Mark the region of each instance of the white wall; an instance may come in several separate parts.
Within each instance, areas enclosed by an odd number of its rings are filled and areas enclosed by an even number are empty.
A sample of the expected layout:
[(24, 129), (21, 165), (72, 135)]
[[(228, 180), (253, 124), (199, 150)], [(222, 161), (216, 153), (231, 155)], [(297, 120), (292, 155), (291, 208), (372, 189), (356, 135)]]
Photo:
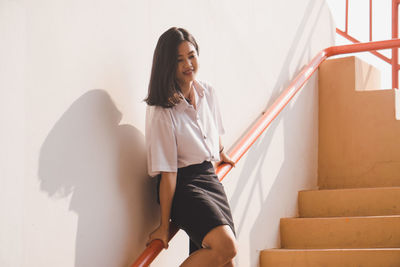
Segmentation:
[[(321, 49), (334, 44), (334, 26), (327, 6), (323, 0), (287, 1), (154, 1), (56, 0), (19, 1), (1, 0), (0, 6), (0, 148), (0, 205), (2, 216), (0, 223), (0, 266), (9, 267), (45, 266), (69, 267), (108, 266), (127, 266), (142, 250), (148, 234), (158, 224), (158, 207), (155, 201), (154, 182), (145, 176), (144, 125), (145, 105), (142, 101), (146, 94), (153, 50), (160, 34), (171, 26), (181, 26), (190, 30), (199, 42), (201, 66), (199, 78), (210, 82), (218, 91), (227, 132), (224, 138), (227, 147), (231, 146), (243, 132), (278, 95), (301, 68)], [(257, 266), (259, 249), (279, 247), (279, 218), (296, 215), (297, 190), (316, 187), (317, 159), (317, 80), (315, 75), (305, 88), (271, 126), (224, 182), (234, 215), (240, 248), (236, 261), (239, 266)], [(176, 266), (186, 255), (188, 242), (182, 231), (172, 242), (168, 251), (162, 253), (152, 266)]]

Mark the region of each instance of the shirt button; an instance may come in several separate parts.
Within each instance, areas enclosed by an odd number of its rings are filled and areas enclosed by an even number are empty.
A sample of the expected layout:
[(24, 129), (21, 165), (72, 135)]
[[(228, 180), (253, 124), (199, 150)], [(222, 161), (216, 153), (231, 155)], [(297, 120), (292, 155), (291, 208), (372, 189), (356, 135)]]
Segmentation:
[(214, 156), (211, 156), (212, 159), (214, 159)]
[(208, 138), (205, 136), (207, 135), (202, 136), (204, 137), (204, 139)]

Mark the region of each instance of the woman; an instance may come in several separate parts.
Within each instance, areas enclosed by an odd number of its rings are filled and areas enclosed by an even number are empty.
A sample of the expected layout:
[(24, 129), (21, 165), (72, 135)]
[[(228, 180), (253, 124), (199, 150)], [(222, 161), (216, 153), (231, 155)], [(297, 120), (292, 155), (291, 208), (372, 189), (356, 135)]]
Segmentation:
[(193, 36), (184, 29), (175, 27), (168, 30), (160, 36), (154, 54), (148, 94), (145, 100), (148, 105), (146, 115), (146, 140), (149, 175), (158, 177), (158, 199), (161, 209), (161, 219), (160, 226), (150, 234), (148, 243), (155, 239), (161, 240), (167, 249), (170, 219), (180, 228), (186, 231), (190, 238), (190, 255), (180, 266), (233, 266), (233, 259), (236, 254), (236, 246), (234, 226), (228, 202), (222, 185), (217, 178), (211, 161), (222, 161), (234, 165), (233, 161), (227, 156), (222, 145), (220, 136), (224, 131), (215, 93), (212, 87), (195, 79), (198, 68), (198, 56), (199, 48)]

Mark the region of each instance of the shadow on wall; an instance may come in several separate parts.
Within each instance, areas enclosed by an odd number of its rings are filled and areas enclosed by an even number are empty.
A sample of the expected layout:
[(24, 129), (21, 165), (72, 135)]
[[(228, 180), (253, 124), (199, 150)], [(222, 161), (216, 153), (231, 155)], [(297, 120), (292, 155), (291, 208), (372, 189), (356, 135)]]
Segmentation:
[[(230, 202), (233, 211), (245, 203), (243, 211), (235, 222), (237, 229), (237, 233), (240, 239), (250, 206), (258, 206), (262, 208), (252, 224), (249, 238), (251, 266), (258, 266), (258, 252), (260, 248), (266, 249), (268, 244), (275, 243), (276, 247), (280, 247), (279, 219), (274, 219), (283, 215), (297, 206), (297, 192), (286, 185), (291, 184), (298, 188), (304, 187), (303, 181), (296, 181), (296, 176), (315, 178), (314, 184), (316, 185), (317, 152), (316, 151), (318, 135), (315, 131), (318, 125), (316, 112), (318, 108), (318, 98), (317, 91), (313, 92), (310, 83), (317, 87), (317, 79), (311, 78), (302, 90), (307, 92), (299, 93), (302, 105), (299, 106), (297, 102), (288, 105), (269, 127), (266, 133), (257, 140), (249, 151)], [(285, 59), (277, 81), (280, 82), (288, 80), (283, 84), (276, 84), (272, 90), (272, 95), (268, 102), (266, 109), (270, 107), (280, 94), (289, 84), (294, 77), (287, 80), (287, 75), (295, 64), (296, 76), (303, 66), (301, 62), (294, 63), (292, 58), (306, 59), (307, 63), (315, 56), (309, 45), (300, 50), (299, 45), (303, 39), (305, 44), (310, 44), (324, 7), (324, 1), (309, 1), (305, 12)], [(281, 123), (283, 123), (283, 158), (277, 174), (273, 177), (269, 174), (264, 174), (267, 152), (272, 143), (274, 134)], [(247, 199), (240, 198), (243, 188), (251, 188)], [(294, 163), (298, 166), (306, 166), (298, 170), (294, 170), (290, 165)], [(266, 196), (263, 188), (268, 183), (270, 187)], [(313, 26), (306, 34), (304, 30), (309, 23)], [(307, 117), (302, 119), (294, 114), (302, 114)], [(265, 183), (261, 180), (267, 178), (274, 179)], [(308, 169), (311, 161), (315, 169)], [(331, 44), (334, 39), (334, 32), (331, 33)], [(302, 143), (298, 145), (299, 138), (303, 139)], [(256, 179), (249, 179), (249, 175), (254, 176)], [(259, 200), (259, 204), (254, 204), (254, 200)], [(266, 225), (270, 226), (269, 230), (265, 230)], [(285, 198), (285, 202), (281, 202), (282, 196)], [(314, 13), (318, 16), (308, 16)], [(257, 199), (253, 196), (263, 196)], [(295, 58), (295, 53), (300, 55)], [(277, 207), (282, 208), (277, 211)], [(235, 263), (239, 263), (237, 258)]]
[[(144, 141), (144, 136), (138, 129), (130, 125), (119, 125), (122, 115), (116, 107), (109, 95), (104, 90), (91, 90), (76, 100), (57, 122), (48, 135), (40, 151), (39, 166), (39, 177), (41, 184), (41, 189), (54, 198), (64, 198), (71, 195), (70, 210), (77, 212), (78, 220), (75, 248), (75, 267), (102, 266), (106, 267), (117, 266), (127, 266), (134, 257), (133, 253), (139, 253), (144, 247), (143, 240), (147, 240), (147, 235), (152, 229), (157, 215), (156, 201), (150, 197), (155, 195), (154, 188), (154, 181), (147, 177)], [(63, 231), (62, 226), (58, 226), (58, 231)], [(46, 244), (49, 248), (51, 253), (51, 244)]]

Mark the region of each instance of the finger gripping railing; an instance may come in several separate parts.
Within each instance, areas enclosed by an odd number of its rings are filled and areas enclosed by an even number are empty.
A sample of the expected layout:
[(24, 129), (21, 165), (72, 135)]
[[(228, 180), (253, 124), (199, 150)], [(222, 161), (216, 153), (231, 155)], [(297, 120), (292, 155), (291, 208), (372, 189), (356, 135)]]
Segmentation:
[[(306, 67), (305, 66), (291, 83), (257, 121), (252, 126), (247, 132), (231, 150), (229, 155), (236, 164), (252, 145), (278, 115), (282, 110), (302, 87), (317, 69), (322, 62), (327, 58), (335, 55), (369, 51), (392, 48), (396, 47), (400, 47), (400, 39), (395, 39), (391, 40), (372, 42), (329, 47), (319, 52)], [(141, 267), (148, 266), (163, 249), (163, 243), (159, 240), (153, 240), (146, 248), (133, 264), (131, 267)], [(217, 167), (216, 172), (221, 182), (232, 168), (232, 166), (228, 164), (223, 164)], [(176, 226), (171, 223), (170, 228), (170, 240), (176, 234), (178, 230)]]

